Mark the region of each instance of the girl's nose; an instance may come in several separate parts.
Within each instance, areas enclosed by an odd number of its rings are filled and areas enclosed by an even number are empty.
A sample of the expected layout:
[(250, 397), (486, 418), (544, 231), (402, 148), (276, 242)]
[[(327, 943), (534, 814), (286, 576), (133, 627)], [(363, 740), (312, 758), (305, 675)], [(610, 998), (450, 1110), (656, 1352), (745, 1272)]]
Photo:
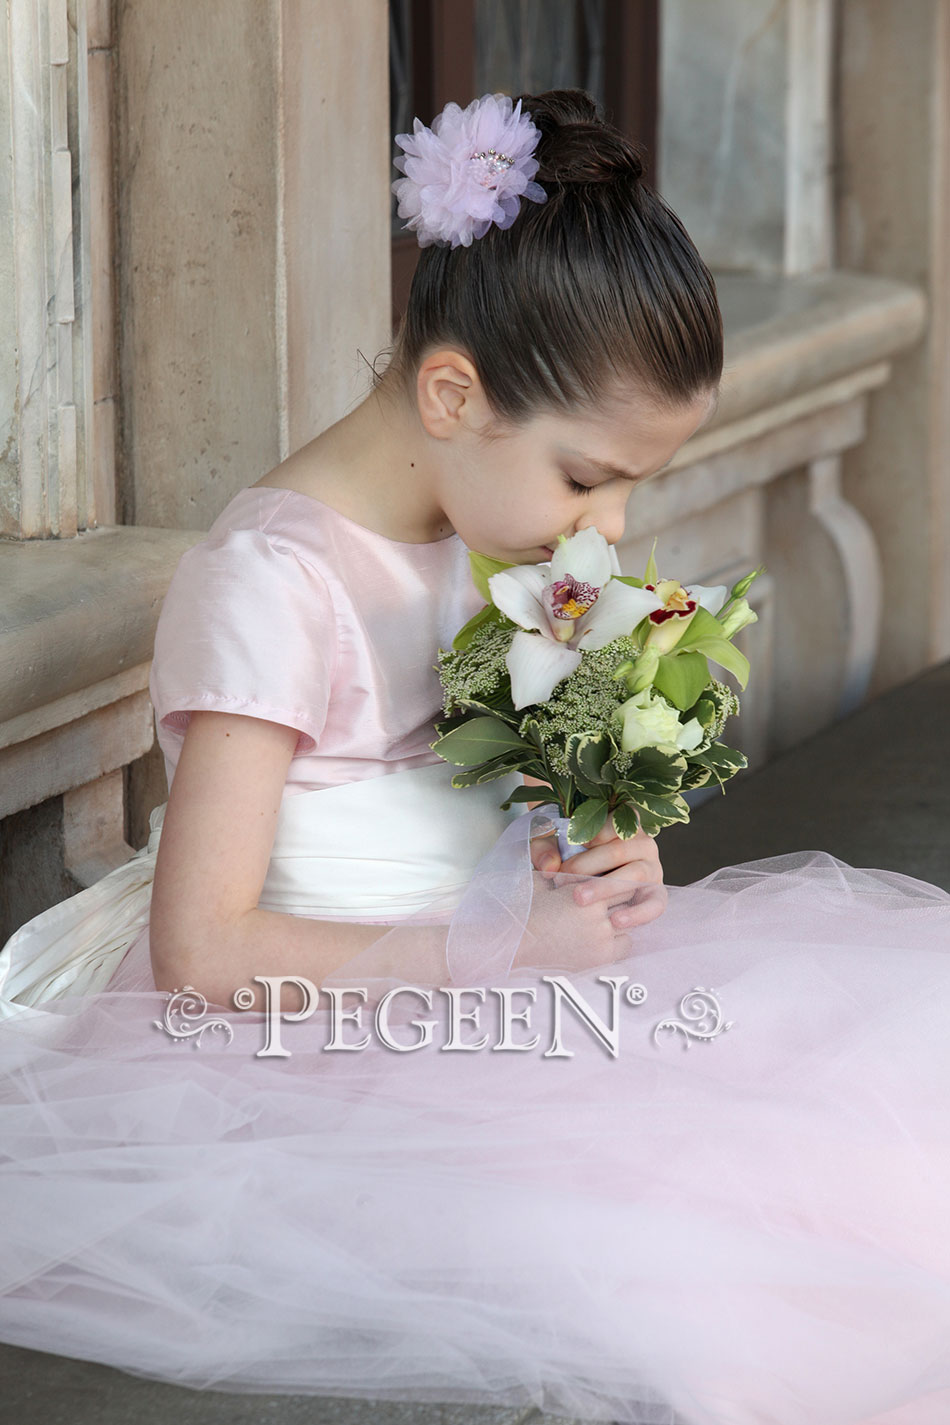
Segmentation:
[(617, 544), (622, 540), (625, 530), (625, 511), (622, 509), (618, 511), (587, 512), (576, 521), (575, 532), (580, 532), (583, 528), (594, 527), (605, 537), (608, 544)]

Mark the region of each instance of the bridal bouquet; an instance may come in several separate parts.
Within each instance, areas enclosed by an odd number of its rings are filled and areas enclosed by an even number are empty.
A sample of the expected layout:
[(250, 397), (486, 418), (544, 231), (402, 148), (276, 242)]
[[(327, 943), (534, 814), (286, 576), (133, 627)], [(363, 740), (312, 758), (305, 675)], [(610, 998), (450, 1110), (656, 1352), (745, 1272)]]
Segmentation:
[(599, 531), (589, 527), (569, 539), (562, 535), (548, 565), (510, 565), (470, 551), (473, 580), (487, 603), (457, 634), (450, 650), (438, 650), (446, 719), (434, 723), (438, 738), (431, 746), (445, 761), (464, 769), (451, 778), (457, 788), (489, 781), (516, 770), (541, 782), (516, 788), (501, 809), (521, 801), (552, 801), (569, 821), (566, 841), (575, 846), (591, 841), (610, 815), (617, 836), (626, 840), (642, 828), (653, 836), (666, 825), (690, 820), (683, 792), (716, 780), (720, 785), (748, 764), (743, 754), (718, 741), (729, 716), (739, 712), (739, 700), (731, 688), (710, 675), (710, 661), (734, 674), (743, 690), (748, 680), (749, 662), (730, 640), (757, 617), (744, 596), (762, 568), (749, 573), (730, 590), (658, 578), (653, 549), (643, 579), (622, 575), (616, 553)]

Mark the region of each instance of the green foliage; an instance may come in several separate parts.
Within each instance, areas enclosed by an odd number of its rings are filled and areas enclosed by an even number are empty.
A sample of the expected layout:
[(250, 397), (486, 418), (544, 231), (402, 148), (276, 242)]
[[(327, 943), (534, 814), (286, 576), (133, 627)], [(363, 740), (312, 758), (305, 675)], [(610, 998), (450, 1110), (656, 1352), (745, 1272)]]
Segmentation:
[(662, 654), (653, 682), (655, 688), (680, 711), (684, 711), (695, 703), (709, 681), (709, 670), (707, 660), (703, 653), (698, 651)]
[[(556, 801), (557, 797), (552, 787), (541, 785), (533, 786), (522, 786), (514, 789), (507, 800), (501, 804), (501, 810), (508, 810), (513, 803), (528, 802), (537, 802)], [(548, 797), (543, 794), (550, 793)]]
[(604, 784), (603, 769), (616, 747), (608, 733), (593, 731), (572, 733), (568, 738), (565, 749), (567, 768), (582, 793), (589, 797), (602, 797)]
[(737, 772), (746, 768), (748, 764), (747, 759), (741, 752), (724, 746), (716, 742), (702, 753), (694, 754), (696, 763), (700, 766), (709, 770), (711, 774), (721, 785)]
[(765, 572), (765, 566), (763, 565), (754, 570), (736, 583), (733, 587), (730, 594), (730, 602), (746, 595), (753, 581), (761, 574)]
[(493, 716), (476, 716), (463, 721), (439, 738), (432, 746), (442, 758), (454, 765), (469, 767), (479, 766), (496, 757), (516, 751), (531, 750), (519, 735), (504, 722)]
[(568, 843), (575, 845), (586, 843), (596, 836), (605, 823), (609, 808), (607, 798), (593, 797), (581, 802), (571, 819), (566, 834)]
[(640, 819), (636, 807), (631, 803), (620, 803), (613, 809), (612, 820), (613, 827), (619, 839), (628, 839), (637, 834), (640, 827)]
[(469, 550), (470, 567), (473, 581), (478, 591), (487, 604), (491, 602), (491, 598), (488, 579), (495, 574), (515, 566), (510, 563), (494, 559), (482, 554)]
[(734, 674), (744, 690), (749, 676), (749, 664), (746, 658), (723, 634), (722, 623), (701, 605), (696, 611), (677, 645), (676, 659), (682, 658), (688, 651), (699, 652)]
[(455, 636), (451, 648), (456, 651), (462, 651), (469, 647), (473, 639), (480, 630), (490, 625), (502, 625), (515, 626), (492, 604), (487, 604), (464, 625)]

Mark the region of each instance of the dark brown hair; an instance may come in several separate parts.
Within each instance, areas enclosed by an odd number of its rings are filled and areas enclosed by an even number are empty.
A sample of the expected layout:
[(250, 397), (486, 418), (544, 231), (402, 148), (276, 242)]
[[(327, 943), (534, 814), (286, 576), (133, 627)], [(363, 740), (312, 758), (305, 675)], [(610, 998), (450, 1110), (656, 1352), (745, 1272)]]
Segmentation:
[(409, 381), (427, 350), (438, 344), (455, 345), (467, 353), (479, 372), (488, 401), (499, 419), (516, 424), (545, 409), (565, 411), (599, 404), (619, 380), (634, 378), (653, 401), (665, 406), (687, 405), (720, 382), (723, 359), (722, 323), (714, 281), (678, 217), (643, 179), (639, 148), (599, 117), (594, 100), (584, 90), (568, 89), (521, 96), (522, 108), (540, 130), (536, 179), (549, 194), (544, 204), (522, 200), (520, 212), (508, 230), (493, 226), (469, 247), (429, 246), (421, 250), (390, 365), (396, 380)]

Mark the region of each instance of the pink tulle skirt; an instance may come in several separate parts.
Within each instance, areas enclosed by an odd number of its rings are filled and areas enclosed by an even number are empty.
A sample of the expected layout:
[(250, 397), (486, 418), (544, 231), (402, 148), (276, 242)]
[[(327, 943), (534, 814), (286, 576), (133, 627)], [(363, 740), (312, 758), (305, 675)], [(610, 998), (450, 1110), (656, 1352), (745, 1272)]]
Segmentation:
[[(950, 1409), (950, 894), (899, 873), (856, 869), (818, 850), (731, 866), (670, 893), (666, 913), (633, 933), (623, 958), (588, 972), (509, 967), (522, 915), (506, 871), (525, 865), (525, 818), (515, 820), (479, 867), (455, 917), (450, 993), (394, 994), (385, 1025), (370, 1008), (335, 1023), (326, 990), (303, 1018), (226, 1009), (154, 989), (146, 930), (137, 936), (104, 992), (63, 998), (0, 1024), (0, 1339), (201, 1389), (539, 1407), (556, 1415), (656, 1425), (947, 1425)], [(332, 983), (363, 986), (358, 955)]]

